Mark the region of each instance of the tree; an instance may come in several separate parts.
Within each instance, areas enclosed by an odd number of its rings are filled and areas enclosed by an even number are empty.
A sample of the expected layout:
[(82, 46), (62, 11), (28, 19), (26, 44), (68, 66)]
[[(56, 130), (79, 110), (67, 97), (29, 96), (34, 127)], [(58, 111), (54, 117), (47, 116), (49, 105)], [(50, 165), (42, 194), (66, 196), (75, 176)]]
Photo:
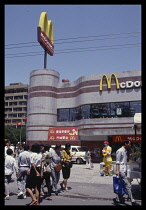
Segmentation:
[(134, 161), (136, 161), (139, 157), (141, 160), (141, 143), (136, 144), (138, 145), (133, 145), (133, 147), (131, 149), (132, 155), (131, 160)]
[[(11, 140), (12, 145), (13, 144), (17, 144), (20, 140), (20, 127), (16, 128), (15, 128), (11, 125), (6, 125), (5, 128), (5, 139), (7, 139)], [(25, 142), (26, 140), (26, 127), (22, 127), (21, 130), (21, 142)]]

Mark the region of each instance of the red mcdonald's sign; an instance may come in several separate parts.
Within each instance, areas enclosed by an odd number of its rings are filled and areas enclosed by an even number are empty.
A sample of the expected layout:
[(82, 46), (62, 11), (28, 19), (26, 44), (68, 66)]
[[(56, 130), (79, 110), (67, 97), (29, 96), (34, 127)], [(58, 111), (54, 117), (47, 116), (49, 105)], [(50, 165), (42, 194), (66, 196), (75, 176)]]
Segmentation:
[(114, 135), (113, 134), (112, 139), (114, 143), (119, 143), (123, 141), (125, 139), (129, 139), (132, 143), (135, 142), (141, 142), (142, 140), (142, 135), (136, 135), (136, 139), (135, 140), (135, 135)]
[(65, 141), (74, 140), (78, 140), (78, 128), (49, 128), (48, 135), (48, 140), (58, 140)]

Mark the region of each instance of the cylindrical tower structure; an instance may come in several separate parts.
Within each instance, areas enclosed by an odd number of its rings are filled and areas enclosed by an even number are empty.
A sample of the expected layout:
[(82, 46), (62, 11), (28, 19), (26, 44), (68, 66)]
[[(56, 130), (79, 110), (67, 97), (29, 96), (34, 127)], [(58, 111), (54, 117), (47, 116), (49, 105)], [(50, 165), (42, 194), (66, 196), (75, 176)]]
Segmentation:
[(51, 127), (56, 127), (57, 121), (57, 101), (56, 103), (57, 97), (57, 85), (59, 81), (59, 76), (60, 76), (58, 72), (50, 69), (41, 69), (37, 70), (33, 70), (30, 74), (30, 78), (28, 95), (27, 112), (27, 128), (26, 132), (27, 132), (26, 136), (28, 145), (31, 145), (35, 143), (47, 143), (48, 139), (48, 129)]

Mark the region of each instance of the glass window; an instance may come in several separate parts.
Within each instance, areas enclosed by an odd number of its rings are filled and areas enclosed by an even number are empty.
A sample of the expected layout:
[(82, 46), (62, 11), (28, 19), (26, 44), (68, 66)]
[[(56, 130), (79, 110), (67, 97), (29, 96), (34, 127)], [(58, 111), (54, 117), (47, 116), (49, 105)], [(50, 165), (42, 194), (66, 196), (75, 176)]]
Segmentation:
[(5, 112), (12, 112), (12, 108), (5, 108)]
[(69, 109), (58, 109), (57, 112), (57, 121), (69, 121)]
[(100, 104), (92, 104), (91, 107), (91, 118), (99, 118), (110, 117), (110, 107), (109, 103), (104, 103)]
[(8, 102), (5, 102), (5, 106), (8, 106)]
[(22, 111), (22, 108), (13, 108), (13, 111)]
[(9, 106), (13, 106), (17, 105), (17, 102), (9, 102)]
[(24, 99), (27, 99), (29, 97), (26, 95), (24, 95)]
[(9, 97), (5, 97), (5, 100), (13, 100), (13, 96), (7, 96)]
[(90, 117), (90, 105), (83, 105), (82, 107), (81, 105), (82, 113), (82, 119), (89, 119)]
[(120, 102), (118, 103), (111, 103), (111, 117), (129, 117), (129, 102)]
[(18, 117), (26, 117), (26, 113), (18, 113)]
[(14, 96), (14, 100), (24, 99), (23, 98), (23, 96)]
[(27, 105), (27, 102), (25, 101), (19, 101), (19, 105)]
[(76, 148), (72, 148), (72, 152), (77, 152), (77, 149)]
[(6, 123), (11, 123), (11, 120), (6, 119), (5, 122)]
[(130, 102), (130, 117), (132, 117), (136, 114), (134, 113), (141, 113), (141, 101), (133, 101), (135, 102)]
[(77, 118), (78, 113), (76, 108), (71, 108), (70, 111), (70, 121), (73, 121), (77, 120), (78, 116)]
[(17, 116), (17, 114), (8, 114), (8, 118), (18, 117)]

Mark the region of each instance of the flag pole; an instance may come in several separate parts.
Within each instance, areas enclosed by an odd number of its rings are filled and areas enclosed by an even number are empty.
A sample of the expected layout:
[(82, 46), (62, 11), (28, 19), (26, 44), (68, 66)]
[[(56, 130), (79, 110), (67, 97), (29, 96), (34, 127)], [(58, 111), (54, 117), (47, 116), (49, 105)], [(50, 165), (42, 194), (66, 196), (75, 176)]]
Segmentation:
[(20, 146), (21, 144), (21, 129), (22, 125), (20, 125)]

